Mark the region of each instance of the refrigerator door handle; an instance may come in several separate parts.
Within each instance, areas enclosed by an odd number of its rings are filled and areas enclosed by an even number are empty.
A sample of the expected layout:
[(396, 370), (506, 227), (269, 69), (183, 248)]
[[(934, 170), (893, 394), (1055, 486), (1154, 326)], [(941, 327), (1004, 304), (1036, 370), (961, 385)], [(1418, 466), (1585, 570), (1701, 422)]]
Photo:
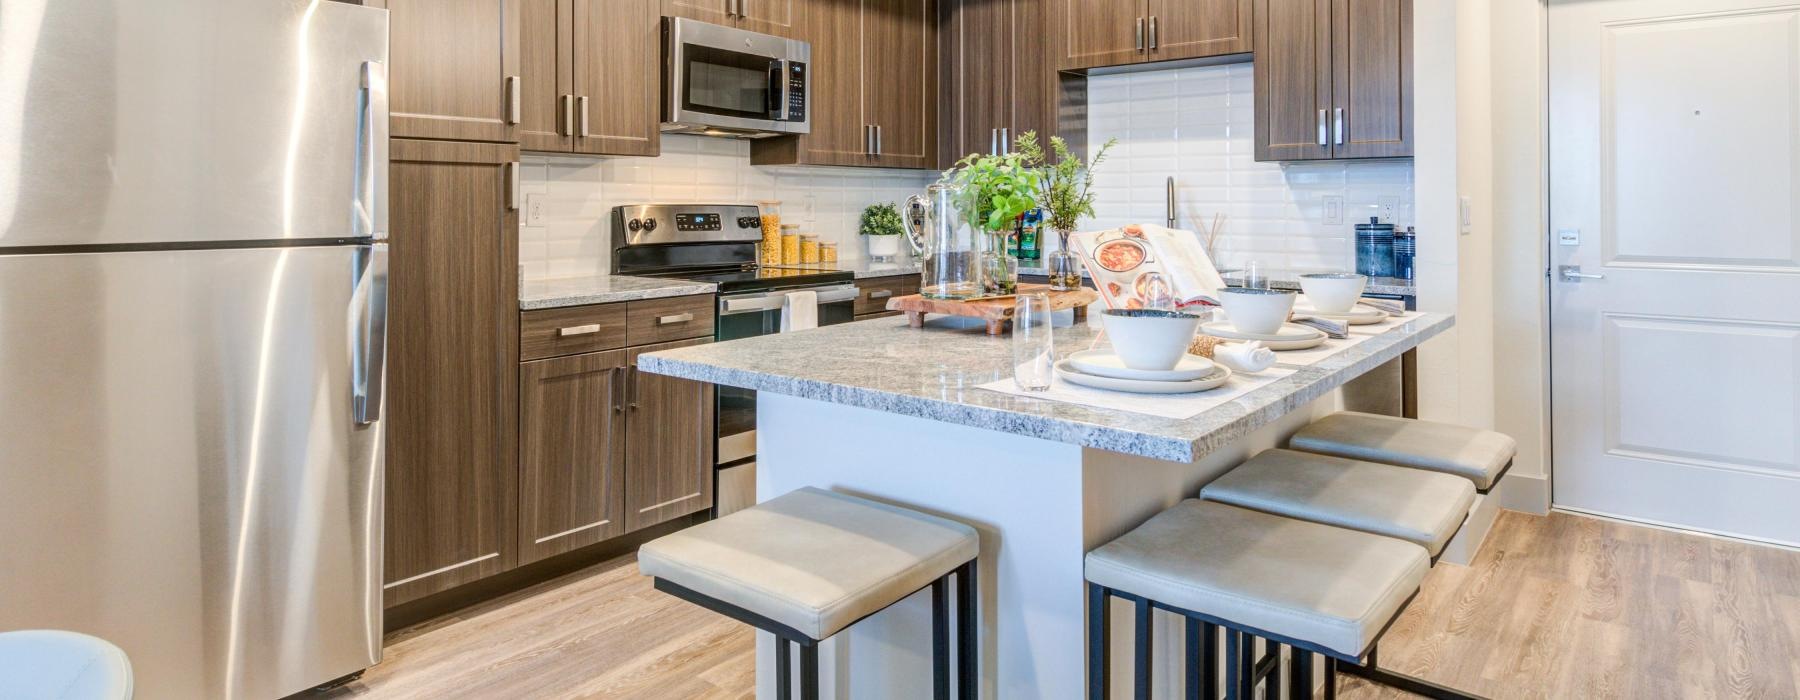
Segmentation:
[(355, 233), (357, 237), (367, 236), (379, 240), (387, 238), (388, 228), (388, 189), (389, 109), (386, 66), (382, 62), (368, 61), (362, 65), (362, 86), (364, 93), (364, 109), (360, 134), (364, 141), (359, 151), (362, 158), (358, 175), (361, 181), (358, 193), (359, 218), (365, 228)]
[(387, 244), (378, 242), (367, 247), (367, 259), (355, 284), (352, 301), (358, 309), (352, 328), (352, 392), (353, 417), (357, 425), (369, 425), (380, 419), (383, 403), (384, 370), (386, 349), (387, 285)]

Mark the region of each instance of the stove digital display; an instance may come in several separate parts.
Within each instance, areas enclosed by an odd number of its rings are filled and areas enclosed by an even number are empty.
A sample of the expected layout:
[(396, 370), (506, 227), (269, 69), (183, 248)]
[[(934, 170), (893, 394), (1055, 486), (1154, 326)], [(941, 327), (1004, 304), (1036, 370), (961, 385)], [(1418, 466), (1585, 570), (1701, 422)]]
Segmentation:
[(716, 213), (680, 213), (675, 215), (676, 227), (678, 231), (721, 231), (721, 216)]

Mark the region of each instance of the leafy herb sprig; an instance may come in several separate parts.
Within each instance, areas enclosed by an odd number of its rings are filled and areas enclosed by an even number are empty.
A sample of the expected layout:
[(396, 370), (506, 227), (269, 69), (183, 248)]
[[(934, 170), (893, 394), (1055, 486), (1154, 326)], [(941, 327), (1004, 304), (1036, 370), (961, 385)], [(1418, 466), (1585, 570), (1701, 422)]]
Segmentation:
[(1041, 171), (1041, 185), (1036, 194), (1037, 201), (1046, 212), (1046, 225), (1053, 230), (1065, 234), (1074, 231), (1082, 218), (1094, 216), (1094, 195), (1092, 191), (1094, 171), (1105, 159), (1108, 152), (1116, 143), (1117, 139), (1110, 139), (1099, 148), (1091, 162), (1085, 163), (1070, 150), (1065, 140), (1059, 136), (1051, 136), (1050, 143), (1056, 162), (1049, 163), (1035, 133), (1028, 130), (1016, 139), (1015, 149), (1027, 165)]
[(1037, 207), (1037, 196), (1042, 178), (1041, 171), (1027, 162), (1024, 153), (1015, 152), (1002, 155), (969, 154), (941, 175), (940, 182), (958, 187), (957, 208), (980, 230), (994, 232), (1009, 229), (1020, 215)]

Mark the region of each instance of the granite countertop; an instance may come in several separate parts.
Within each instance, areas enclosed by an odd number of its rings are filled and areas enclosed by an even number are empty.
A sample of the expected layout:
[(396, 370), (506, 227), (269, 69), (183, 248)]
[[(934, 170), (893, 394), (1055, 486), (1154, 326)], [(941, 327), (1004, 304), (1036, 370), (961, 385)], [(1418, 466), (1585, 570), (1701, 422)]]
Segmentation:
[(785, 265), (773, 266), (786, 269), (841, 271), (852, 271), (857, 279), (862, 279), (919, 274), (921, 266), (918, 261), (904, 258), (893, 262), (873, 262), (866, 260), (847, 260), (836, 263), (828, 263), (804, 265)]
[[(638, 362), (643, 371), (829, 402), (1159, 459), (1190, 462), (1262, 426), (1412, 348), (1454, 325), (1453, 316), (1425, 312), (1394, 328), (1189, 419), (1181, 420), (1002, 393), (976, 387), (1011, 375), (1010, 337), (988, 337), (978, 323), (947, 317), (928, 321), (924, 329), (909, 328), (904, 317), (892, 317), (646, 354)], [(1059, 357), (1090, 347), (1099, 331), (1099, 325), (1064, 324), (1071, 314), (1061, 314), (1055, 337)]]
[[(1417, 297), (1415, 281), (1402, 278), (1384, 277), (1371, 277), (1365, 289), (1365, 293), (1408, 297)], [(1298, 273), (1286, 272), (1271, 273), (1270, 286), (1279, 289), (1300, 290)], [(1022, 263), (1019, 269), (1019, 275), (1044, 276), (1048, 274), (1047, 268), (1036, 265), (1029, 265)], [(1232, 275), (1229, 270), (1224, 276), (1227, 283), (1234, 286), (1242, 286), (1243, 280), (1241, 276)], [(1085, 280), (1090, 277), (1084, 267), (1082, 275)]]
[(717, 285), (684, 280), (637, 277), (620, 275), (592, 275), (586, 276), (522, 281), (519, 290), (521, 310), (535, 310), (666, 297), (714, 293)]

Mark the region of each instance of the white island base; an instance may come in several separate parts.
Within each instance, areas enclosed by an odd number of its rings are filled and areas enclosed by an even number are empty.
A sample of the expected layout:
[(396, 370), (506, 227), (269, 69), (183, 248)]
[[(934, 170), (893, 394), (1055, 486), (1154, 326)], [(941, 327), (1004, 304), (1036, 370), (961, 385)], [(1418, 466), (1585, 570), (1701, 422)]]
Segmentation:
[[(764, 392), (757, 399), (757, 494), (764, 500), (808, 485), (871, 498), (969, 523), (980, 531), (979, 595), (980, 695), (986, 698), (1080, 698), (1085, 688), (1085, 609), (1083, 559), (1086, 552), (1126, 532), (1261, 450), (1277, 447), (1307, 423), (1342, 407), (1342, 390), (1334, 390), (1193, 463), (1164, 461), (872, 410)], [(821, 644), (821, 698), (931, 698), (930, 599), (924, 591)], [(1179, 672), (1180, 628), (1175, 617), (1158, 613), (1155, 673), (1158, 697), (1180, 687)], [(1130, 606), (1114, 602), (1114, 696), (1129, 697)], [(775, 699), (773, 636), (757, 633), (757, 697)]]

